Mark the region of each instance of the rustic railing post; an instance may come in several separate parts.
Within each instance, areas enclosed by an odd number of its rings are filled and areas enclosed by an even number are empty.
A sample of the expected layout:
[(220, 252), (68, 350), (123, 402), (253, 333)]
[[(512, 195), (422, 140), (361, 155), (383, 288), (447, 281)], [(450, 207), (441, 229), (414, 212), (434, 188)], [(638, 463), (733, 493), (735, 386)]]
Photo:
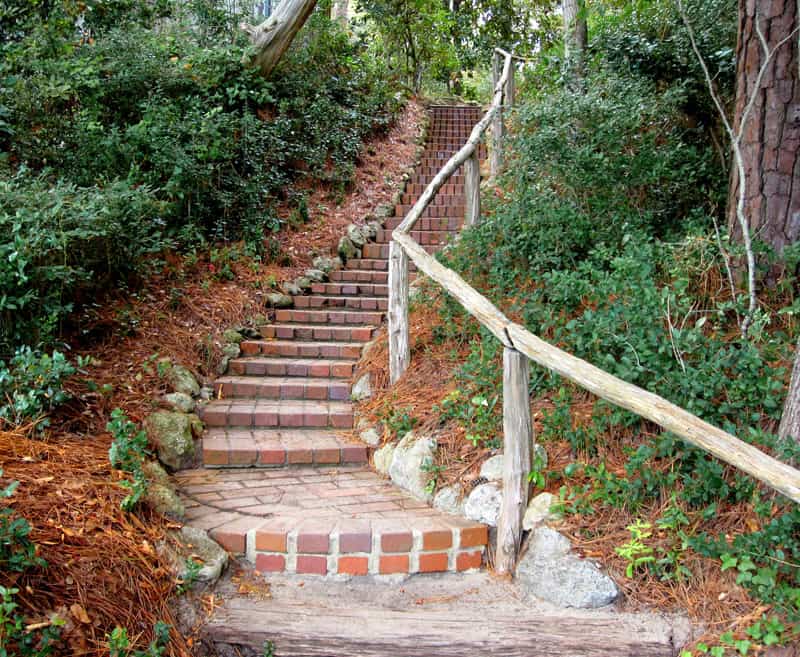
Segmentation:
[[(501, 102), (494, 115), (492, 122), (492, 145), (490, 163), (490, 172), (492, 180), (496, 177), (503, 165), (503, 152), (504, 132), (503, 109), (503, 103)], [(496, 89), (502, 77), (504, 65), (504, 59), (499, 52), (495, 51), (493, 57), (493, 65), (492, 69), (493, 89)]]
[(472, 226), (478, 223), (480, 216), (480, 182), (481, 178), (478, 148), (476, 147), (472, 154), (464, 163), (465, 205), (466, 209), (465, 214), (465, 226)]
[(506, 87), (504, 91), (504, 106), (509, 109), (514, 105), (515, 99), (515, 68), (512, 57), (509, 75), (506, 81)]
[(529, 485), (528, 477), (531, 466), (532, 429), (529, 394), (529, 363), (527, 357), (514, 349), (505, 347), (503, 359), (503, 413), (504, 447), (503, 500), (498, 519), (497, 545), (495, 564), (497, 573), (513, 573), (517, 562), (522, 532), (522, 521), (527, 506)]
[(402, 248), (396, 241), (392, 240), (389, 246), (388, 281), (389, 289), (388, 312), (389, 356), (390, 383), (395, 383), (402, 375), (408, 367), (410, 358), (408, 322), (409, 290), (409, 258)]

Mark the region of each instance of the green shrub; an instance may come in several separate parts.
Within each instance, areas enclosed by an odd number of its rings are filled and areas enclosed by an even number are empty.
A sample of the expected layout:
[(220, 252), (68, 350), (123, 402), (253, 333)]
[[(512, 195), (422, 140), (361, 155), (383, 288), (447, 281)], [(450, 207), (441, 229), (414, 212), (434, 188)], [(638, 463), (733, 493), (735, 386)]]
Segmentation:
[(47, 426), (49, 422), (46, 414), (69, 399), (69, 395), (62, 388), (63, 380), (78, 371), (61, 352), (55, 351), (51, 355), (34, 351), (28, 346), (17, 348), (15, 354), (8, 364), (0, 360), (0, 420), (16, 426), (35, 421), (40, 429)]
[(50, 344), (61, 328), (64, 321), (80, 300), (93, 299), (99, 293), (121, 282), (131, 282), (148, 271), (153, 264), (152, 256), (162, 251), (169, 243), (163, 233), (161, 207), (148, 187), (135, 188), (124, 182), (86, 188), (63, 182), (51, 183), (44, 175), (35, 177), (24, 170), (8, 180), (0, 180), (0, 300), (0, 354), (16, 344)]
[(124, 510), (129, 511), (135, 508), (147, 492), (148, 481), (143, 469), (145, 458), (149, 453), (147, 449), (147, 438), (144, 430), (138, 430), (136, 426), (121, 409), (117, 408), (112, 411), (110, 420), (107, 424), (107, 429), (112, 435), (112, 442), (109, 452), (109, 460), (113, 468), (132, 474), (132, 480), (123, 480), (122, 485), (131, 491), (123, 500), (121, 505)]

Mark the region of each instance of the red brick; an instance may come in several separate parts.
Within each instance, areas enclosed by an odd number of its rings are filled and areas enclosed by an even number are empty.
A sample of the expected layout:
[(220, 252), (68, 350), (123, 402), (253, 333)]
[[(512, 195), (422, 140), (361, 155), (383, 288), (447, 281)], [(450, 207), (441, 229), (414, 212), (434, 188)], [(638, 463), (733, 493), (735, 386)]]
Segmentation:
[(482, 553), (478, 550), (473, 552), (462, 552), (457, 555), (456, 566), (458, 571), (461, 571), (480, 567), (482, 562)]
[(280, 552), (287, 552), (287, 534), (283, 531), (258, 530), (256, 534), (255, 539), (255, 547), (257, 551)]
[(367, 531), (363, 532), (344, 532), (340, 534), (339, 541), (339, 551), (343, 553), (358, 552), (371, 552), (372, 540), (371, 532)]
[(240, 554), (245, 552), (246, 538), (245, 533), (234, 531), (212, 530), (210, 533), (211, 537), (225, 549), (230, 552)]
[(338, 559), (338, 572), (342, 574), (357, 575), (355, 576), (366, 575), (368, 572), (368, 557), (363, 557), (343, 556)]
[(452, 547), (452, 532), (449, 530), (433, 530), (423, 532), (423, 550), (443, 550)]
[(353, 365), (350, 363), (336, 363), (331, 367), (332, 375), (335, 377), (348, 378), (352, 375)]
[(341, 459), (341, 454), (339, 448), (331, 448), (329, 449), (318, 449), (314, 451), (314, 463), (319, 464), (339, 464)]
[(297, 558), (297, 567), (296, 572), (299, 574), (310, 574), (327, 575), (327, 557), (323, 556), (313, 556), (299, 555)]
[(379, 570), (380, 574), (405, 573), (409, 572), (409, 556), (407, 555), (391, 555), (381, 556), (380, 561), (380, 566)]
[(309, 532), (305, 532), (301, 531), (298, 535), (297, 540), (297, 552), (307, 553), (328, 554), (330, 547), (330, 537), (329, 533)]
[(347, 445), (342, 447), (341, 452), (341, 458), (343, 463), (366, 463), (368, 459), (367, 456), (367, 450), (366, 446)]
[(261, 349), (260, 343), (256, 342), (246, 341), (241, 343), (240, 347), (243, 355), (255, 355), (260, 353)]
[(262, 573), (271, 572), (283, 572), (285, 569), (285, 557), (282, 555), (258, 554), (256, 555), (255, 570)]
[(385, 552), (408, 552), (412, 549), (413, 537), (411, 532), (388, 532), (381, 535), (381, 549)]
[(256, 450), (244, 449), (231, 449), (229, 460), (230, 465), (250, 465), (256, 463), (258, 454)]
[(288, 448), (286, 453), (287, 455), (287, 460), (289, 464), (311, 464), (313, 461), (313, 454), (311, 448)]
[(427, 572), (442, 572), (448, 570), (448, 555), (445, 551), (438, 553), (427, 553), (419, 555), (419, 571), (424, 573)]
[(486, 526), (475, 526), (477, 527), (463, 528), (461, 531), (461, 536), (460, 547), (474, 547), (487, 545), (488, 539), (488, 531)]
[(286, 451), (282, 448), (263, 448), (259, 450), (259, 462), (263, 465), (278, 465), (286, 463)]

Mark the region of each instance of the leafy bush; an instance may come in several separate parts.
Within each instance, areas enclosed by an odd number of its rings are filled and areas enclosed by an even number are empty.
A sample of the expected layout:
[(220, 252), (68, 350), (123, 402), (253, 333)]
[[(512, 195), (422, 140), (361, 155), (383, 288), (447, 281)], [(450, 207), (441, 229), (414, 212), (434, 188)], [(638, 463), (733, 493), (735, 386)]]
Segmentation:
[(61, 352), (55, 351), (50, 355), (33, 351), (28, 346), (18, 348), (8, 365), (0, 360), (0, 420), (13, 425), (19, 425), (35, 420), (39, 428), (45, 427), (49, 422), (45, 415), (70, 398), (62, 387), (63, 380), (78, 371)]
[[(240, 63), (251, 46), (226, 12), (211, 11), (202, 0), (190, 4), (165, 0), (144, 4), (128, 0), (40, 3), (11, 20), (13, 37), (0, 42), (0, 148), (7, 149), (2, 159), (15, 175), (0, 185), (0, 353), (21, 342), (49, 344), (61, 331), (65, 318), (99, 290), (147, 276), (160, 251), (169, 248), (191, 249), (214, 241), (247, 238), (250, 253), (261, 253), (265, 234), (281, 227), (272, 206), (296, 198), (290, 184), (302, 175), (343, 188), (351, 179), (354, 162), (366, 135), (388, 125), (400, 102), (379, 64), (320, 10), (312, 16), (270, 81)], [(75, 42), (75, 18), (84, 12), (83, 39)]]
[(133, 475), (132, 481), (125, 480), (121, 484), (132, 492), (123, 499), (121, 505), (123, 509), (129, 511), (136, 507), (147, 492), (148, 481), (143, 469), (145, 459), (148, 454), (147, 447), (147, 438), (144, 430), (137, 430), (136, 426), (121, 409), (117, 408), (112, 411), (110, 420), (107, 425), (107, 429), (112, 435), (112, 442), (109, 452), (109, 461), (113, 467)]

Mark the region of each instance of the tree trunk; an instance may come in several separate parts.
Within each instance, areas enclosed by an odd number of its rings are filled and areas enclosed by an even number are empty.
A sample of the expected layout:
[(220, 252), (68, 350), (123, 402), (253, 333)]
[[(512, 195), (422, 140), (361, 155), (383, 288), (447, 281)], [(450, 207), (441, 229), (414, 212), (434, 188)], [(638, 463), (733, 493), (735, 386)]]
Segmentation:
[[(794, 33), (797, 23), (797, 0), (739, 0), (739, 32), (736, 55), (737, 79), (734, 132), (738, 133), (751, 97), (753, 105), (745, 119), (740, 147), (744, 166), (745, 214), (752, 238), (768, 243), (780, 255), (785, 246), (800, 239), (800, 96), (798, 81), (798, 34)], [(742, 242), (742, 230), (736, 216), (739, 177), (735, 166), (731, 174), (728, 208), (728, 226), (732, 239)], [(758, 75), (767, 58), (756, 29), (756, 19), (770, 51), (774, 51), (759, 82)]]
[(258, 26), (242, 25), (242, 29), (248, 34), (256, 50), (256, 54), (244, 63), (259, 68), (262, 74), (266, 77), (270, 75), (292, 42), (297, 33), (302, 27), (315, 8), (317, 0), (282, 0), (272, 15)]
[(788, 392), (784, 405), (779, 430), (779, 437), (783, 439), (790, 438), (800, 443), (800, 341), (798, 341), (793, 369)]
[(333, 0), (331, 10), (331, 20), (337, 21), (341, 24), (346, 25), (349, 18), (349, 0)]
[(585, 12), (584, 0), (563, 0), (562, 7), (564, 26), (565, 60), (580, 69), (582, 64), (583, 56), (588, 44), (588, 33)]

